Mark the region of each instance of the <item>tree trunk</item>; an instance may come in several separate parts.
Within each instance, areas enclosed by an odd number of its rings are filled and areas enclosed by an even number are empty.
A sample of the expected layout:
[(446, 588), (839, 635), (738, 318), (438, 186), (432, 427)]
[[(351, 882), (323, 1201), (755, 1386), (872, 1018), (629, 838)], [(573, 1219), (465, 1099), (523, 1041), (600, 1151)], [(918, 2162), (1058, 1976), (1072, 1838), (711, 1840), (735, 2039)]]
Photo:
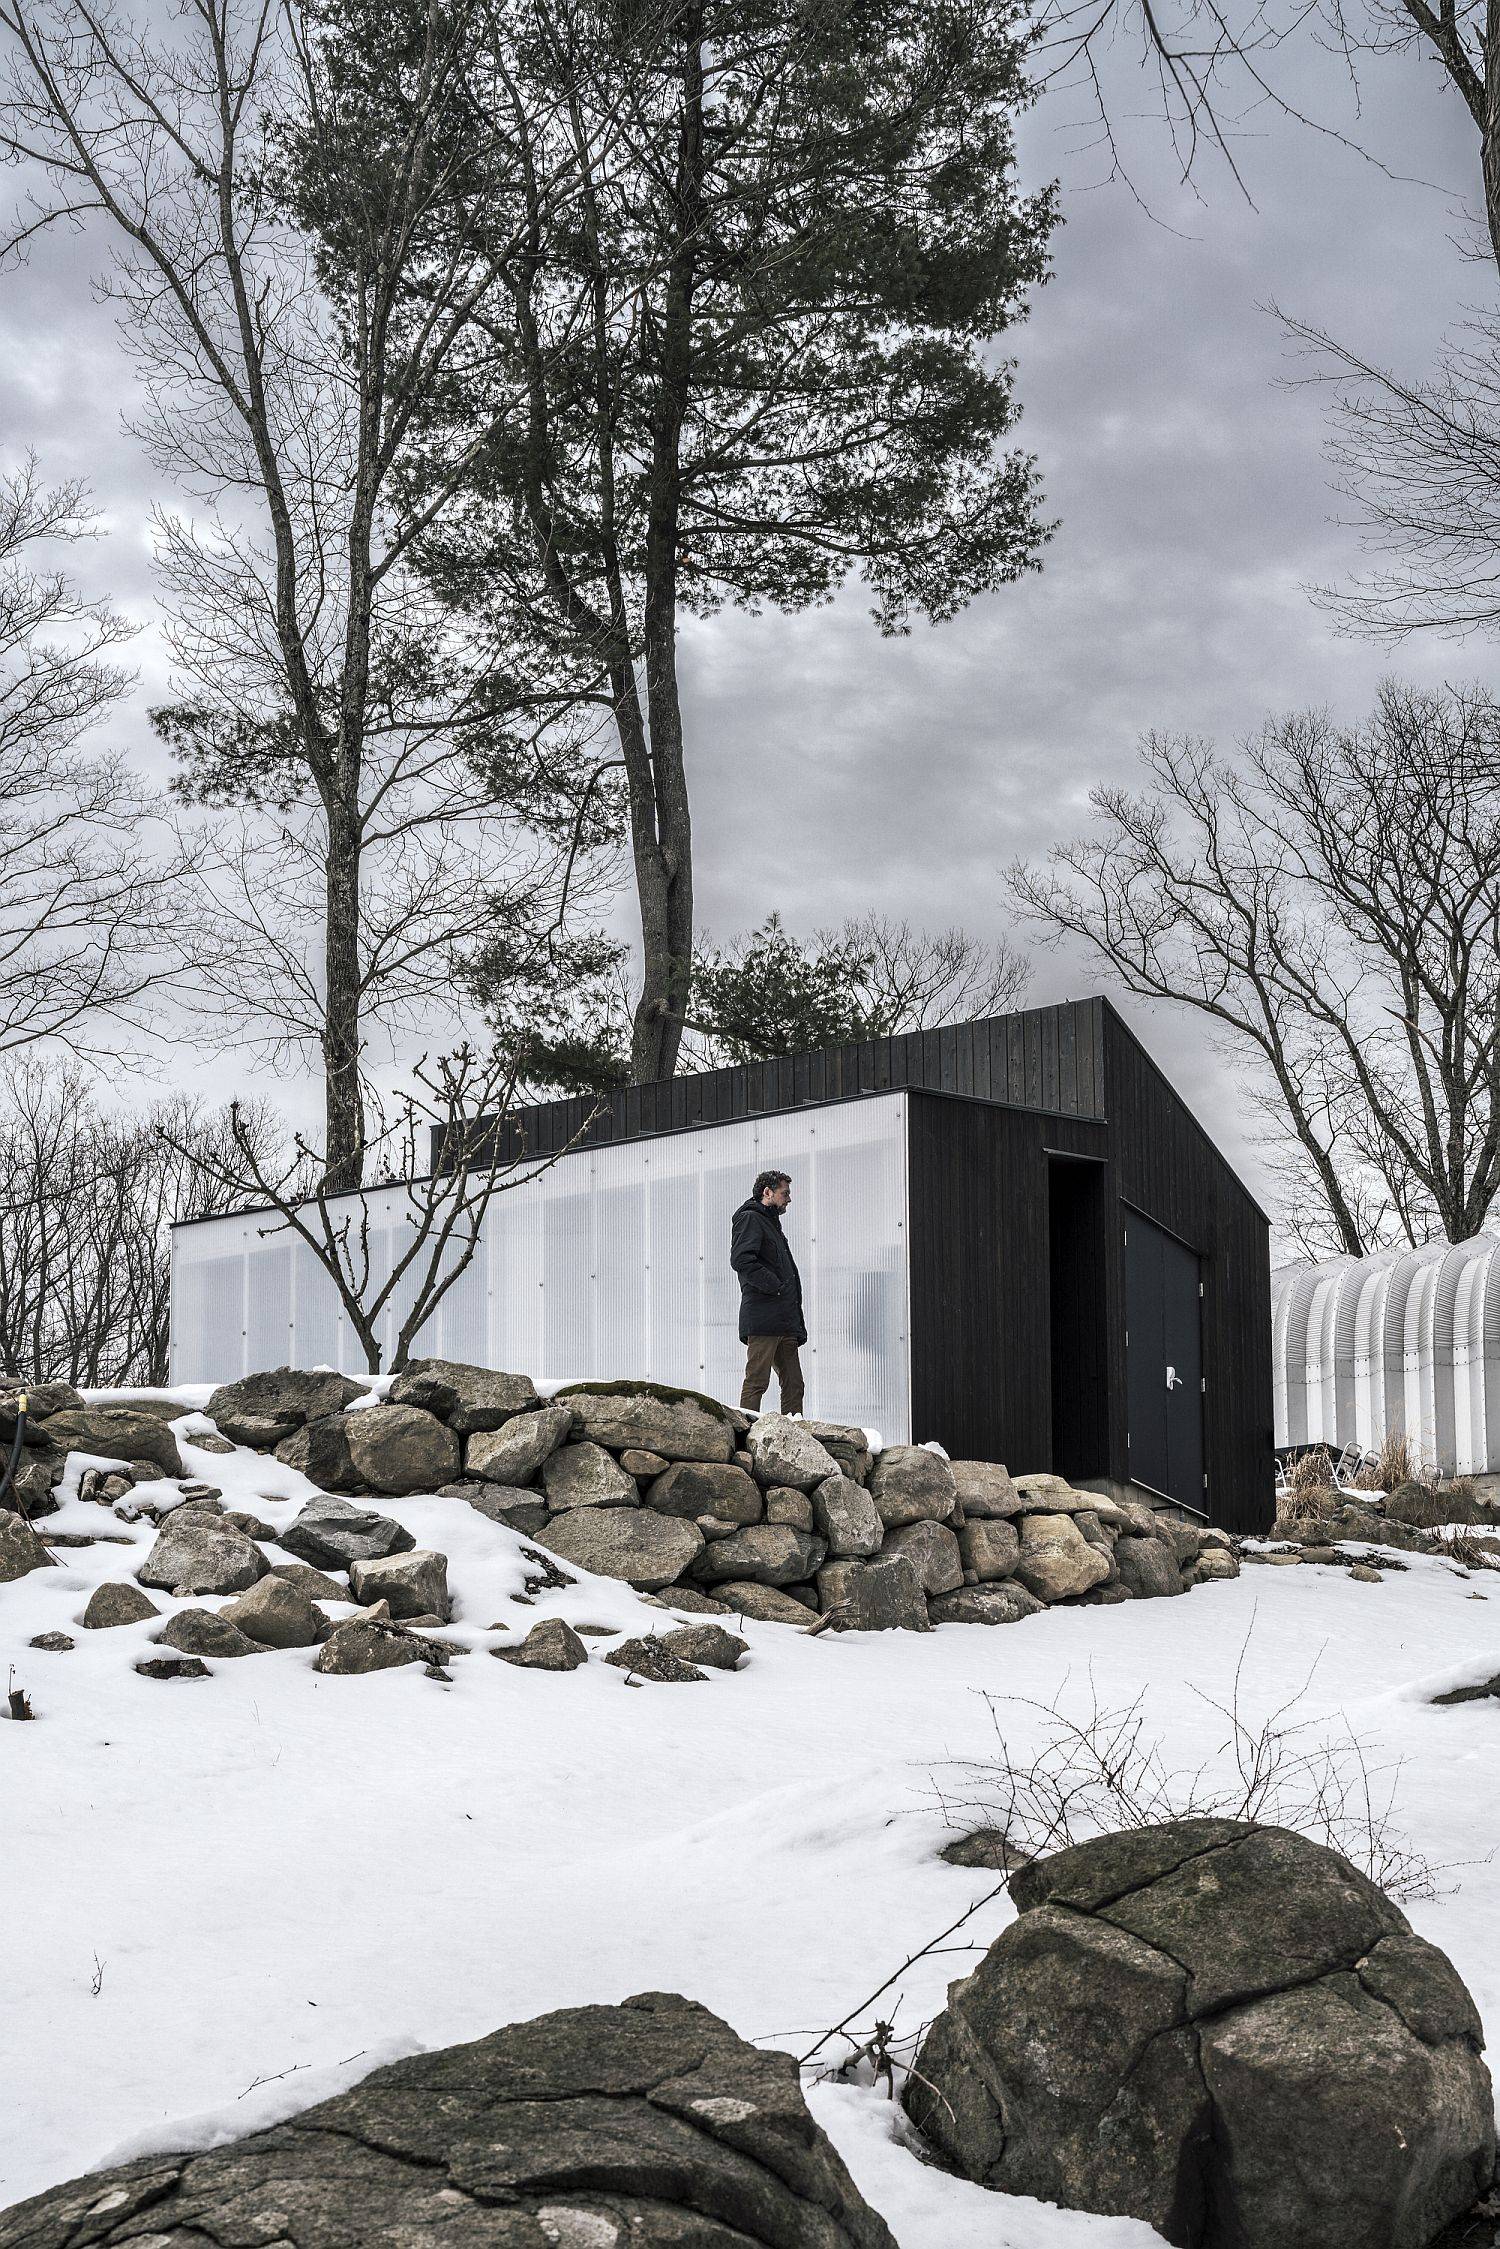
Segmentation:
[(327, 851), (325, 891), (325, 976), (323, 1049), (325, 1084), (324, 1184), (329, 1192), (345, 1192), (362, 1183), (366, 1141), (360, 1067), (360, 833), (357, 813), (341, 793), (332, 793), (327, 805)]
[(1500, 0), (1487, 0), (1484, 77), (1484, 114), (1481, 126), (1481, 157), (1487, 221), (1495, 262), (1500, 267)]

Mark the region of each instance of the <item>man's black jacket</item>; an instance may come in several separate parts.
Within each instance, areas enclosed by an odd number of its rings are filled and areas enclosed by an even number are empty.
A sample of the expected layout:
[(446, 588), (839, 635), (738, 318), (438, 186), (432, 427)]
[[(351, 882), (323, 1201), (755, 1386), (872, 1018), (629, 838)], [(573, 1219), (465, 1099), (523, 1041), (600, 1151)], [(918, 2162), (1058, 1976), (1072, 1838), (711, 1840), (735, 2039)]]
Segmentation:
[(807, 1341), (800, 1276), (782, 1229), (779, 1211), (749, 1199), (735, 1211), (732, 1224), (731, 1262), (742, 1286), (738, 1336), (743, 1343), (755, 1336), (792, 1336), (799, 1344)]

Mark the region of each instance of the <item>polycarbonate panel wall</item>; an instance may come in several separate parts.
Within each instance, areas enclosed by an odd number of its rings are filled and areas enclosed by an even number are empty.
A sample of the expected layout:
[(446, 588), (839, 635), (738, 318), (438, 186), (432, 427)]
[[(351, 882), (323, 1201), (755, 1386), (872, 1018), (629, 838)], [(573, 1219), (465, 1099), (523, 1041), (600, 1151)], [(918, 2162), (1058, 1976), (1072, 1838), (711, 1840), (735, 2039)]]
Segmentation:
[[(501, 1367), (550, 1380), (643, 1376), (737, 1399), (745, 1354), (737, 1336), (739, 1291), (727, 1260), (731, 1216), (761, 1168), (790, 1171), (795, 1191), (786, 1229), (802, 1274), (808, 1314), (807, 1412), (877, 1428), (889, 1442), (910, 1439), (905, 1094), (894, 1094), (578, 1151), (491, 1202), (479, 1251), (418, 1340), (417, 1352)], [(282, 1363), (364, 1372), (364, 1358), (329, 1282), (308, 1250), (257, 1215), (184, 1225), (173, 1234), (172, 1320), (174, 1380), (218, 1382)], [(373, 1261), (386, 1274), (397, 1257), (404, 1198), (390, 1189), (370, 1194)], [(385, 1321), (387, 1359), (395, 1323)]]
[(1483, 1235), (1461, 1244), (1436, 1243), (1405, 1254), (1284, 1267), (1273, 1275), (1273, 1365), (1277, 1446), (1325, 1443), (1377, 1449), (1387, 1433), (1405, 1432), (1424, 1464), (1447, 1473), (1471, 1474), (1500, 1468), (1500, 1241)]

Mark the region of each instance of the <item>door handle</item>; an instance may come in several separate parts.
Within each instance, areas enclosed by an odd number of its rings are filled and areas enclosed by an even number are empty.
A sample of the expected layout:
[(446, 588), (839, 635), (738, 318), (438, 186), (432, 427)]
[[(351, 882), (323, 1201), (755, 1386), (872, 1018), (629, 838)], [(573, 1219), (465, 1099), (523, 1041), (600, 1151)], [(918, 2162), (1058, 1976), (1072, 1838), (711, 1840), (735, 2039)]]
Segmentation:
[(1166, 1369), (1166, 1386), (1169, 1392), (1177, 1388), (1179, 1379), (1174, 1366), (1168, 1365)]

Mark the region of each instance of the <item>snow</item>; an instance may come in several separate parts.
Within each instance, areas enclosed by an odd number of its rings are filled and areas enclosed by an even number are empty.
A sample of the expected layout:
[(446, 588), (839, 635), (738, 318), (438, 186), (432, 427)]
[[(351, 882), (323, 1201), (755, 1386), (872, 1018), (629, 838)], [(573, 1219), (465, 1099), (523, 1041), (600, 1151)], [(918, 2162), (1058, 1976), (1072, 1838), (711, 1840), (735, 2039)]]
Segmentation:
[[(1046, 1705), (1145, 1700), (1149, 1723), (1179, 1773), (1222, 1762), (1234, 1672), (1251, 1721), (1286, 1701), (1314, 1667), (1298, 1716), (1357, 1736), (1373, 1766), (1397, 1765), (1397, 1823), (1440, 1872), (1436, 1898), (1404, 1907), (1420, 1932), (1447, 1950), (1500, 2035), (1500, 1704), (1431, 1705), (1434, 1693), (1500, 1672), (1500, 1578), (1418, 1556), (1374, 1586), (1331, 1568), (1255, 1569), (1171, 1603), (1057, 1611), (1005, 1628), (947, 1626), (929, 1635), (817, 1635), (746, 1622), (747, 1663), (690, 1690), (634, 1683), (598, 1659), (570, 1676), (516, 1670), (484, 1652), (549, 1613), (625, 1631), (661, 1630), (672, 1619), (621, 1586), (588, 1577), (522, 1606), (526, 1541), (452, 1498), (384, 1502), (418, 1540), (448, 1553), (462, 1657), (445, 1685), (412, 1668), (361, 1678), (321, 1677), (303, 1650), (214, 1664), (211, 1680), (162, 1683), (134, 1674), (156, 1624), (85, 1633), (76, 1624), (94, 1584), (135, 1570), (153, 1533), (76, 1499), (77, 1460), (52, 1530), (109, 1530), (128, 1543), (59, 1550), (61, 1565), (0, 1588), (0, 1662), (32, 1696), (38, 1723), (0, 1725), (7, 1897), (0, 1966), (9, 2131), (0, 2140), (0, 2206), (128, 2153), (212, 2143), (292, 2114), (398, 2054), (469, 2038), (548, 2008), (669, 1987), (706, 2002), (749, 2037), (801, 2054), (868, 1995), (996, 1882), (939, 1860), (956, 1767), (993, 1754), (995, 1710), (1018, 1757), (1046, 1736)], [(921, 2163), (882, 2091), (826, 2082), (810, 2088), (814, 2109), (905, 2249), (1147, 2249), (1151, 2229), (989, 2194)], [(192, 1445), (194, 1390), (177, 1425), (188, 1471), (279, 1528), (313, 1489), (299, 1473), (261, 1455), (208, 1455)], [(880, 2002), (914, 2031), (1010, 1916), (1002, 1893)], [(33, 1651), (31, 1636), (72, 1630), (73, 1653)]]

